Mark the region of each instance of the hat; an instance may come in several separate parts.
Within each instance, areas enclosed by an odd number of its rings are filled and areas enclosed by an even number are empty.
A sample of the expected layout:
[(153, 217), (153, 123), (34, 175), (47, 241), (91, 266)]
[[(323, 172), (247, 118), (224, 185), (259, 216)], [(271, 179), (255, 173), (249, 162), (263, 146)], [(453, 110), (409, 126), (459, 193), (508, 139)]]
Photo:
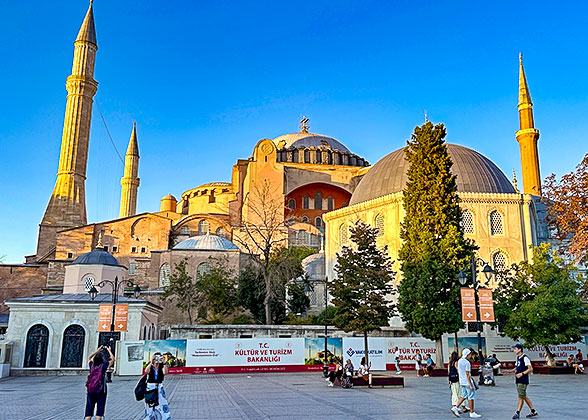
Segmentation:
[(471, 352), (471, 350), (469, 349), (464, 349), (462, 353), (462, 358), (466, 358)]
[(523, 350), (523, 346), (520, 344), (518, 343), (514, 345), (513, 348), (517, 348), (522, 351)]

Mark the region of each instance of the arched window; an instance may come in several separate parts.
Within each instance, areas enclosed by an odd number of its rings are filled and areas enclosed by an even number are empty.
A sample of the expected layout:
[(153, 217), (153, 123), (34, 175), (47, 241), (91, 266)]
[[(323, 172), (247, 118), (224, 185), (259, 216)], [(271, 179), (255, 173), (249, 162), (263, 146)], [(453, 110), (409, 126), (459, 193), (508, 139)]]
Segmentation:
[(204, 263), (200, 263), (197, 268), (197, 278), (199, 278), (206, 274), (210, 273), (211, 269), (210, 264), (203, 262)]
[(169, 263), (165, 263), (160, 267), (159, 278), (159, 287), (161, 288), (168, 287), (170, 283), (170, 265)]
[(46, 360), (49, 337), (49, 331), (47, 327), (41, 324), (36, 324), (30, 328), (27, 334), (25, 354), (24, 367), (44, 368), (46, 365)]
[(318, 229), (322, 228), (322, 221), (321, 217), (316, 217), (315, 220), (315, 225)]
[(144, 325), (143, 330), (143, 340), (147, 340), (147, 327), (148, 326)]
[(224, 237), (226, 234), (226, 230), (221, 226), (216, 229), (215, 233), (217, 236)]
[(503, 235), (504, 233), (503, 220), (502, 214), (495, 210), (490, 213), (490, 229), (491, 235)]
[(464, 233), (474, 233), (474, 216), (472, 212), (468, 210), (464, 210), (462, 213), (461, 225), (464, 231)]
[(301, 220), (303, 224), (304, 223), (308, 223), (309, 220), (307, 216), (303, 216)]
[(293, 152), (292, 150), (292, 162), (297, 163), (298, 163), (299, 159), (299, 152), (298, 150), (294, 150)]
[(308, 196), (304, 196), (303, 199), (303, 209), (309, 209), (309, 202), (310, 198)]
[(330, 196), (327, 200), (327, 206), (329, 211), (335, 210), (334, 209), (334, 199), (331, 197)]
[(322, 154), (321, 150), (316, 150), (316, 163), (322, 163)]
[(315, 193), (314, 202), (314, 209), (317, 210), (322, 210), (322, 194), (321, 192), (317, 192)]
[(288, 207), (293, 210), (296, 209), (296, 203), (295, 199), (289, 199), (288, 203)]
[(346, 245), (348, 241), (348, 229), (346, 225), (345, 224), (341, 224), (339, 228), (339, 232), (340, 244), (342, 245)]
[(377, 237), (378, 236), (379, 237), (384, 235), (385, 231), (385, 227), (384, 218), (381, 214), (377, 214), (374, 219), (374, 227), (378, 229)]
[(499, 272), (504, 271), (507, 267), (508, 264), (506, 255), (502, 252), (498, 251), (493, 254), (492, 258), (493, 266), (494, 271), (498, 273)]
[(180, 229), (180, 234), (183, 235), (190, 235), (191, 232), (189, 227), (185, 226)]
[(83, 353), (85, 337), (85, 332), (82, 326), (75, 324), (67, 327), (65, 331), (64, 330), (61, 358), (61, 368), (81, 368), (83, 363)]
[(198, 224), (198, 235), (204, 235), (208, 233), (209, 233), (210, 228), (209, 223), (207, 220), (201, 220)]
[(304, 151), (304, 163), (310, 163), (310, 150), (306, 149)]

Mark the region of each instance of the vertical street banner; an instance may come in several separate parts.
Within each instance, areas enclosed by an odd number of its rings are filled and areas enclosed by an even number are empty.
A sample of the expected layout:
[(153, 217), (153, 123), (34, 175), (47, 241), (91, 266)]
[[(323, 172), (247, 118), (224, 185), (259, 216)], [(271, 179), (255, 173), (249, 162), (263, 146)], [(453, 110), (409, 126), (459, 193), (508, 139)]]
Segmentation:
[(461, 288), (461, 293), (462, 315), (462, 321), (467, 322), (473, 322), (477, 321), (475, 303), (475, 293), (474, 289), (470, 288)]
[(494, 308), (492, 290), (490, 289), (479, 289), (478, 293), (479, 299), (480, 317), (482, 322), (495, 322)]
[(99, 311), (98, 330), (100, 332), (110, 332), (110, 330), (112, 319), (112, 305), (108, 304), (109, 305), (100, 305)]
[(116, 304), (115, 314), (114, 331), (127, 332), (128, 310), (128, 304)]

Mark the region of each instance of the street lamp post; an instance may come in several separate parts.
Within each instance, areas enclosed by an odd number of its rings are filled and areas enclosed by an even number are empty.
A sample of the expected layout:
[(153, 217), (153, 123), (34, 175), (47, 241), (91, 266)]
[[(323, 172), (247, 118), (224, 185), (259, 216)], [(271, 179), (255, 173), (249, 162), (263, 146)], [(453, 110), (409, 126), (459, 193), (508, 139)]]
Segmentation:
[[(472, 279), (474, 291), (475, 305), (476, 314), (477, 334), (479, 365), (479, 384), (482, 385), (484, 384), (482, 368), (484, 361), (484, 357), (482, 353), (482, 334), (480, 314), (478, 290), (479, 290), (479, 285), (477, 279), (477, 266), (483, 267), (482, 271), (489, 282), (494, 272), (488, 263), (472, 254), (470, 265), (472, 274)], [(462, 270), (458, 275), (459, 282), (464, 286), (467, 282), (467, 274)]]
[[(115, 328), (115, 319), (116, 305), (118, 300), (118, 296), (119, 290), (121, 286), (126, 285), (129, 287), (134, 287), (133, 292), (135, 298), (138, 298), (141, 292), (140, 286), (136, 285), (130, 280), (125, 280), (119, 281), (118, 276), (116, 276), (114, 281), (105, 279), (96, 285), (101, 288), (108, 284), (112, 287), (111, 301), (112, 307), (111, 315), (111, 319), (110, 332), (114, 332)], [(98, 291), (95, 286), (93, 286), (88, 292), (92, 301), (97, 297)], [(112, 382), (111, 377), (112, 373), (110, 370), (107, 374), (106, 382)], [(113, 340), (114, 339), (110, 338), (110, 346), (112, 349)]]
[(325, 277), (324, 284), (324, 304), (325, 308), (324, 313), (324, 356), (323, 373), (324, 377), (327, 377), (329, 368), (327, 359), (328, 345), (327, 337), (328, 333), (328, 321), (327, 317), (328, 313), (328, 288), (327, 290), (328, 277)]

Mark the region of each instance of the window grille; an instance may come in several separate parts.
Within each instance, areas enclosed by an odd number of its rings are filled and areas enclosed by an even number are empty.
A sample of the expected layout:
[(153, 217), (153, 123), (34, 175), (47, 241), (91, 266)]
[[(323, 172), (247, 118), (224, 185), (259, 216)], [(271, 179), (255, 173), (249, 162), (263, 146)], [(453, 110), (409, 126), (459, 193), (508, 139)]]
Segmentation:
[(504, 271), (507, 267), (507, 259), (505, 254), (499, 251), (493, 254), (493, 269), (497, 272)]
[(497, 211), (492, 211), (490, 214), (490, 227), (491, 235), (503, 235), (504, 233), (503, 222), (501, 213)]
[(375, 221), (375, 226), (378, 230), (377, 236), (379, 237), (384, 235), (385, 231), (385, 227), (384, 218), (381, 214), (377, 214), (374, 221)]
[(208, 233), (210, 228), (209, 223), (207, 220), (201, 220), (198, 224), (198, 235), (204, 235)]
[(169, 286), (170, 282), (170, 276), (171, 272), (169, 263), (165, 263), (160, 267), (159, 280), (159, 287), (161, 288)]
[(348, 241), (348, 229), (346, 225), (345, 224), (341, 224), (343, 225), (340, 225), (339, 230), (340, 244), (342, 245), (346, 245)]
[(202, 263), (198, 265), (197, 270), (197, 277), (199, 278), (211, 272), (211, 266), (207, 263)]
[(84, 290), (87, 292), (91, 290), (94, 285), (94, 278), (91, 276), (85, 276), (84, 279)]
[(474, 233), (474, 217), (472, 212), (468, 210), (464, 210), (462, 213), (461, 225), (464, 231), (464, 233)]

